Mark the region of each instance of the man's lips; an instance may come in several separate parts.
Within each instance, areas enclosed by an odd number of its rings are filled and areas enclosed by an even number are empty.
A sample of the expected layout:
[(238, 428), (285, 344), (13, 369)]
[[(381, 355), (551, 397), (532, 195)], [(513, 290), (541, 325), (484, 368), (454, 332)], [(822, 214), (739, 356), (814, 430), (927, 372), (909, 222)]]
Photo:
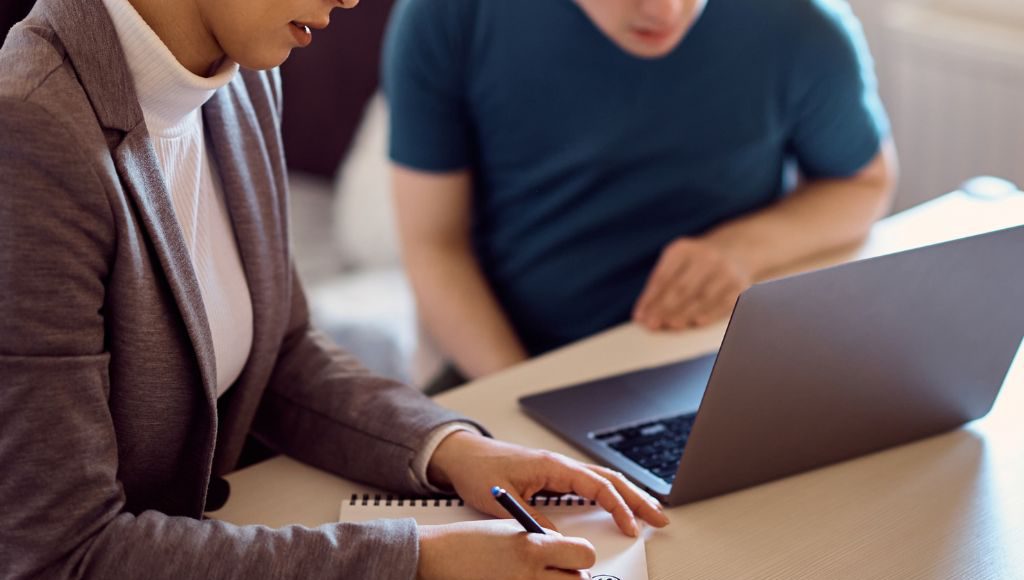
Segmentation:
[(665, 40), (671, 37), (674, 31), (671, 29), (658, 29), (634, 28), (633, 32), (642, 39), (656, 42)]

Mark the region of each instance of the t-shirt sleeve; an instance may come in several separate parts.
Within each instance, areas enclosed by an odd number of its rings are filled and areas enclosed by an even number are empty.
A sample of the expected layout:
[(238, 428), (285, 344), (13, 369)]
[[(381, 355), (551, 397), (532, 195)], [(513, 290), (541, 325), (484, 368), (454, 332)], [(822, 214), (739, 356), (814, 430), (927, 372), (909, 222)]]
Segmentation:
[(799, 19), (790, 80), (790, 107), (791, 129), (789, 147), (802, 173), (809, 178), (842, 178), (854, 175), (876, 156), (882, 143), (889, 136), (889, 122), (879, 96), (874, 66), (861, 25), (845, 0), (808, 0), (809, 9), (805, 18)]
[(390, 158), (397, 163), (415, 169), (434, 172), (451, 171), (468, 168), (472, 157), (471, 144), (471, 126), (465, 100), (465, 71), (469, 26), (460, 2), (453, 0), (399, 0), (394, 7), (386, 35), (382, 64), (382, 81), (390, 112)]

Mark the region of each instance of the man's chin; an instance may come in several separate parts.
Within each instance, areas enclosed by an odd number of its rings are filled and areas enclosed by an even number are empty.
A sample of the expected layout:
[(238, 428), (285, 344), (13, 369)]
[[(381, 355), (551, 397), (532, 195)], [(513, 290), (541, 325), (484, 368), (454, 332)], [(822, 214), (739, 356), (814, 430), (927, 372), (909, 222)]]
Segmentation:
[(662, 58), (668, 55), (680, 44), (677, 42), (666, 46), (651, 46), (645, 43), (631, 43), (628, 45), (620, 45), (626, 52), (635, 57), (643, 59), (654, 60)]
[(682, 41), (686, 34), (680, 34), (674, 35), (670, 38), (659, 39), (655, 38), (646, 38), (639, 34), (635, 33), (631, 33), (629, 37), (616, 40), (616, 43), (626, 52), (635, 57), (645, 59), (657, 59), (665, 57), (675, 50)]

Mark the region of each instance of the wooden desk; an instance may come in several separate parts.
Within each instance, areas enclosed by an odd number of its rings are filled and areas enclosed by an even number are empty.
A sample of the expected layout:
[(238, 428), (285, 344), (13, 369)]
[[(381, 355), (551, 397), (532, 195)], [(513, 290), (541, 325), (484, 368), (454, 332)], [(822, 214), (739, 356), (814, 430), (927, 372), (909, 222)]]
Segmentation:
[[(935, 579), (1024, 579), (1024, 353), (1022, 349), (992, 414), (955, 432), (692, 505), (671, 509), (672, 525), (654, 534), (647, 547), (650, 574), (653, 579)], [(723, 339), (725, 323), (700, 330), (674, 334), (653, 334), (627, 324), (438, 397), (442, 404), (480, 420), (499, 438), (580, 457), (579, 453), (520, 413), (516, 401), (519, 396), (591, 378), (678, 360), (714, 351)], [(277, 526), (296, 523), (313, 526), (336, 520), (341, 500), (352, 493), (372, 490), (282, 457), (231, 474), (232, 495), (228, 505), (211, 516), (235, 523)], [(864, 247), (818, 260), (815, 265), (881, 254), (989, 230), (1024, 223), (1024, 194), (999, 201), (977, 201), (960, 194), (952, 194), (879, 223)]]

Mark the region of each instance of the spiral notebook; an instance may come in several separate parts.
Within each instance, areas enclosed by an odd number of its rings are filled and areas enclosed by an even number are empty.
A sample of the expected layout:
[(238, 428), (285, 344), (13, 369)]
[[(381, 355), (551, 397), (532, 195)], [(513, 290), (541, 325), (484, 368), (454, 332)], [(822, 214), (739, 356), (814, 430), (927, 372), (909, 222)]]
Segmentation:
[[(597, 562), (590, 572), (594, 580), (648, 580), (644, 541), (647, 531), (640, 522), (642, 532), (638, 538), (630, 538), (619, 531), (609, 514), (593, 502), (570, 496), (562, 497), (535, 497), (529, 502), (552, 520), (561, 534), (586, 538), (594, 545), (597, 552)], [(461, 499), (411, 499), (377, 495), (353, 495), (349, 501), (342, 502), (340, 521), (360, 522), (383, 519), (413, 518), (421, 525), (434, 525), (487, 519), (491, 517), (464, 505)]]

